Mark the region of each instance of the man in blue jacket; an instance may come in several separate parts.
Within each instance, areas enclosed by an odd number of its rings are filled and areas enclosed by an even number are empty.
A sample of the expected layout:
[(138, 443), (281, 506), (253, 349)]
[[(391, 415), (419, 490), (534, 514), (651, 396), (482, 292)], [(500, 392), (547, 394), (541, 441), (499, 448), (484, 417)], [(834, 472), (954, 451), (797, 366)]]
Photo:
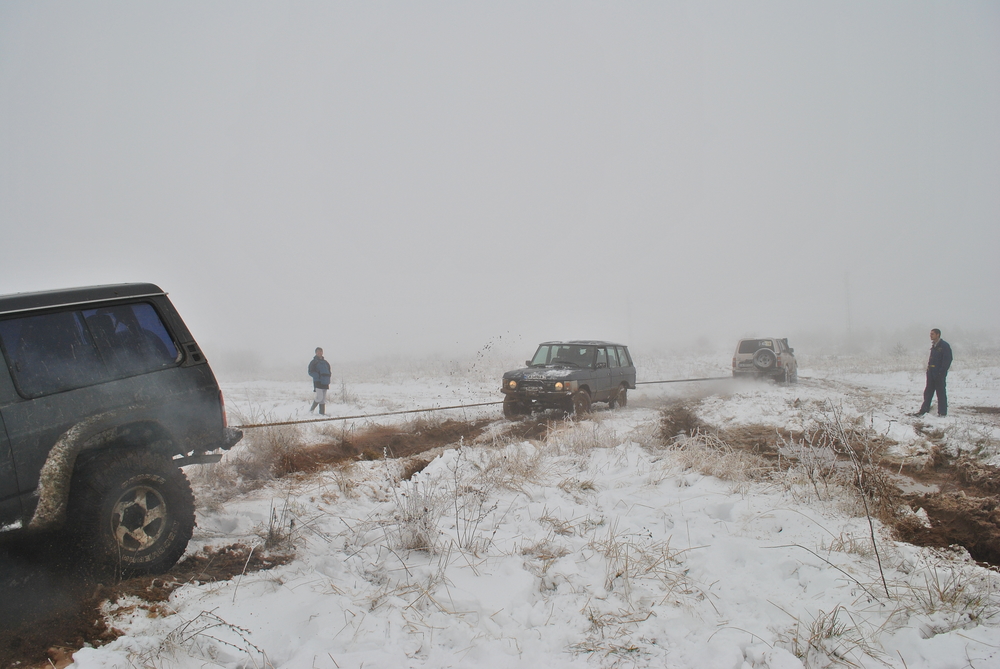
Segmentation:
[(310, 412), (314, 411), (319, 406), (319, 415), (325, 415), (325, 406), (326, 396), (329, 386), (331, 380), (332, 372), (330, 364), (323, 358), (323, 348), (315, 348), (315, 356), (309, 364), (308, 371), (313, 380), (315, 396)]
[(951, 347), (947, 342), (941, 339), (941, 331), (936, 328), (930, 331), (931, 346), (926, 375), (926, 383), (923, 403), (915, 416), (922, 416), (928, 412), (934, 395), (937, 394), (938, 408), (938, 416), (947, 416), (946, 376), (953, 359)]

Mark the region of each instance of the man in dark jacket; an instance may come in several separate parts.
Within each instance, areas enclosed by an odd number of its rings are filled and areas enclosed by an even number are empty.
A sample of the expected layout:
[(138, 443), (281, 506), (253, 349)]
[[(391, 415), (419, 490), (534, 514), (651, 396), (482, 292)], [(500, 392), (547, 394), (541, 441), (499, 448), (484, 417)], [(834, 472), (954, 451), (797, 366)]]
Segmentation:
[(951, 347), (947, 342), (941, 339), (941, 331), (936, 328), (930, 331), (931, 346), (927, 369), (923, 404), (915, 415), (922, 416), (929, 411), (934, 394), (937, 393), (938, 409), (938, 416), (947, 416), (946, 376), (953, 359)]
[(309, 364), (308, 369), (308, 373), (312, 377), (315, 396), (310, 412), (314, 411), (318, 405), (320, 415), (325, 415), (325, 406), (326, 396), (329, 386), (331, 380), (332, 372), (330, 364), (323, 358), (323, 348), (315, 348), (315, 356)]

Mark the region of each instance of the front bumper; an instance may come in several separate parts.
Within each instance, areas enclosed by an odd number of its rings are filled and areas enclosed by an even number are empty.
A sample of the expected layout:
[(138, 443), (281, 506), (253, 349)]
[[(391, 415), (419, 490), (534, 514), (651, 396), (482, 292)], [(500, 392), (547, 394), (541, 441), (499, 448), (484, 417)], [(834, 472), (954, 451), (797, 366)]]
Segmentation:
[(512, 390), (508, 388), (501, 388), (501, 392), (505, 395), (505, 401), (516, 401), (526, 406), (546, 406), (557, 407), (566, 405), (571, 399), (573, 391), (569, 390), (556, 391), (529, 386)]

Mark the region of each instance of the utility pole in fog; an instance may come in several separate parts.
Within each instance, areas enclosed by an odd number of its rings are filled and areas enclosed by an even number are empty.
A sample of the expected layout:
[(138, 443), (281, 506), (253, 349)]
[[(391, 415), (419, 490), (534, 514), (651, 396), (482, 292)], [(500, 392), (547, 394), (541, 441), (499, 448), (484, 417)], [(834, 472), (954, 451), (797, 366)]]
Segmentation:
[(631, 301), (630, 296), (627, 296), (626, 301), (626, 324), (628, 341), (633, 341), (632, 326), (632, 318)]
[(851, 312), (850, 293), (849, 272), (845, 272), (844, 284), (845, 286), (846, 311), (847, 325), (847, 333), (850, 338), (852, 333)]

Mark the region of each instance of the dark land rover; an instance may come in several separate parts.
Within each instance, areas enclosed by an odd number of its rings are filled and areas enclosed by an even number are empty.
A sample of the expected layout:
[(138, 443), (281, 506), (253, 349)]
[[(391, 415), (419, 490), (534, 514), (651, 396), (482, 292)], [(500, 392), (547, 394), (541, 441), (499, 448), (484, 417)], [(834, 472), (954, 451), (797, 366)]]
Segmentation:
[(505, 418), (512, 419), (536, 410), (555, 409), (581, 414), (589, 412), (592, 402), (607, 402), (611, 408), (627, 405), (627, 390), (635, 388), (636, 371), (626, 345), (601, 341), (576, 341), (562, 342), (554, 341), (540, 344), (532, 359), (525, 362), (528, 367), (504, 373), (501, 390), (505, 395), (503, 406)]
[(194, 497), (181, 466), (218, 461), (222, 453), (240, 440), (242, 432), (227, 427), (221, 390), (201, 350), (163, 291), (153, 284), (126, 284), (0, 296), (0, 483), (0, 532), (57, 530), (93, 566), (114, 568), (123, 576), (168, 570), (184, 553), (194, 527)]

